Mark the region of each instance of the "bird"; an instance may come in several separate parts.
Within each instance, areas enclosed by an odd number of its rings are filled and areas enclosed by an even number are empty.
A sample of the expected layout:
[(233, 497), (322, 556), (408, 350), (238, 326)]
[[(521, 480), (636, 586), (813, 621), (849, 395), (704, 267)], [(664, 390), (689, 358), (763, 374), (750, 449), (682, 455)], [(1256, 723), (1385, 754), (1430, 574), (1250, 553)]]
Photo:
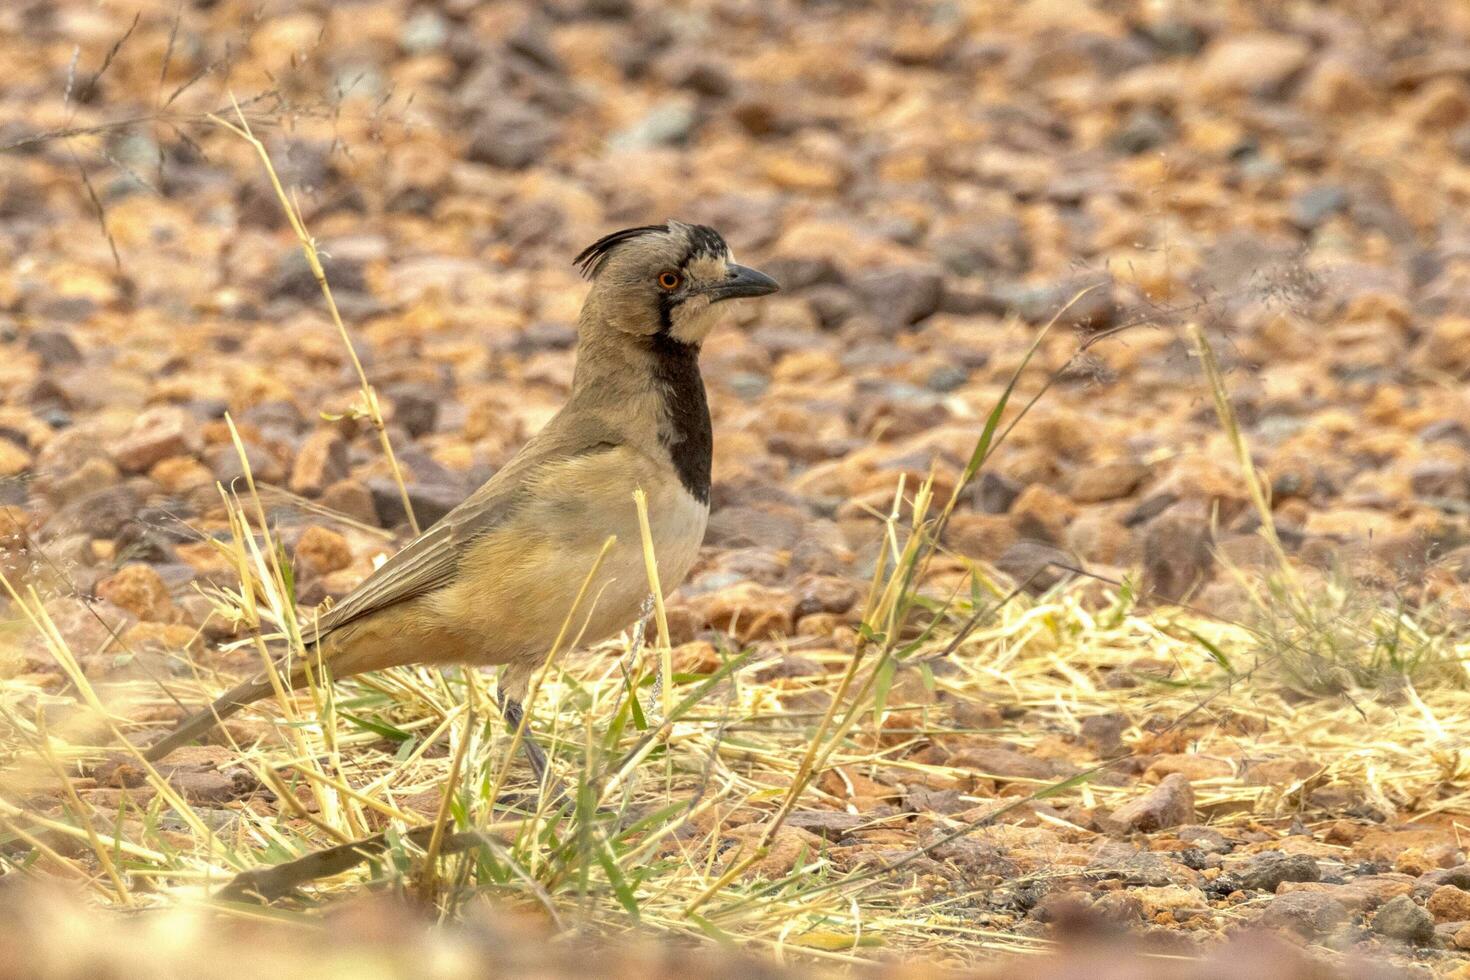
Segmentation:
[[(605, 556), (583, 622), (573, 624), (588, 644), (616, 634), (637, 620), (650, 592), (634, 491), (643, 488), (660, 586), (671, 590), (687, 576), (701, 546), (709, 514), (713, 433), (698, 354), (729, 301), (773, 294), (780, 285), (766, 273), (736, 263), (724, 238), (711, 227), (672, 220), (606, 234), (582, 251), (573, 262), (590, 284), (580, 314), (569, 400), (507, 464), (453, 510), (398, 551), (305, 630), (309, 657), (280, 662), (281, 679), (294, 690), (307, 684), (307, 662), (319, 656), (335, 679), (409, 663), (502, 667), (496, 693), (506, 725), (520, 729), (530, 677), (546, 657), (609, 535), (617, 539)], [(275, 692), (263, 671), (221, 695), (142, 753), (150, 761), (159, 761), (245, 707)], [(524, 729), (522, 742), (539, 782), (547, 771), (546, 755)]]

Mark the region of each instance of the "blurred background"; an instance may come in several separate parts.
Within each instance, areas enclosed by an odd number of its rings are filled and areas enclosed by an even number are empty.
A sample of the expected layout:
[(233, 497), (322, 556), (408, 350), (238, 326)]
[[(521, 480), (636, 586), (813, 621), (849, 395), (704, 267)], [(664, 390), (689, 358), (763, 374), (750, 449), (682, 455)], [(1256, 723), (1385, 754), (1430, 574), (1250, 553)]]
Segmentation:
[[(362, 405), (357, 375), (259, 155), (225, 123), (257, 134), (318, 247), (340, 312), (379, 398), (415, 515), (429, 525), (503, 465), (566, 398), (584, 289), (570, 258), (602, 233), (671, 217), (711, 224), (784, 291), (733, 313), (702, 356), (717, 432), (712, 517), (700, 564), (670, 604), (670, 636), (689, 671), (708, 669), (725, 643), (768, 656), (748, 708), (783, 725), (826, 706), (800, 678), (835, 674), (853, 647), (896, 491), (932, 476), (941, 501), (956, 487), (986, 417), (1018, 372), (1017, 405), (1042, 395), (958, 499), (934, 588), (978, 565), (1021, 590), (1002, 624), (967, 641), (953, 670), (898, 671), (899, 735), (872, 734), (865, 763), (825, 774), (812, 811), (900, 821), (896, 827), (809, 819), (792, 848), (904, 853), (947, 817), (1107, 764), (1102, 785), (1006, 816), (1014, 831), (923, 869), (967, 896), (951, 932), (890, 923), (899, 943), (955, 964), (1049, 946), (1069, 922), (1060, 895), (1160, 950), (1195, 953), (1254, 923), (1344, 970), (1342, 955), (1392, 958), (1396, 969), (1464, 977), (1470, 951), (1470, 759), (1463, 754), (1470, 538), (1470, 5), (1451, 0), (1061, 0), (887, 3), (850, 0), (545, 1), (7, 0), (0, 16), (0, 570), (36, 593), (87, 680), (104, 688), (247, 669), (258, 659), (203, 585), (227, 585), (238, 570), (211, 543), (228, 526), (219, 489), (245, 472), (224, 416), (233, 420), (305, 607), (348, 592), (408, 531), (403, 501)], [(5, 789), (3, 866), (13, 874), (47, 865), (45, 823), (122, 825), (128, 795), (61, 746), (59, 760), (84, 765), (74, 799), (33, 773)], [(9, 761), (23, 755), (43, 707), (77, 703), (75, 681), (12, 606), (0, 653)], [(250, 809), (249, 780), (213, 756), (168, 778), (221, 813)], [(154, 695), (117, 708), (137, 725), (174, 716), (173, 703)], [(98, 883), (103, 866), (63, 848), (50, 872)], [(1195, 327), (1221, 367), (1221, 388), (1202, 372)], [(96, 722), (69, 730), (77, 746), (100, 744)], [(1088, 874), (1029, 882), (1060, 863)]]

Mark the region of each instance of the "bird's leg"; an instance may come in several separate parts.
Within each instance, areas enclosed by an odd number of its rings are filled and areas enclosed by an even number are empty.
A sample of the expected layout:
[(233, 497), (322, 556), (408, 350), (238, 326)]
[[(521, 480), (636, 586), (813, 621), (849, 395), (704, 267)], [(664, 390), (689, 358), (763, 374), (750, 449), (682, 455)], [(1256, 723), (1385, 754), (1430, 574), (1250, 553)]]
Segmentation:
[(546, 754), (532, 736), (528, 725), (523, 727), (524, 709), (519, 701), (509, 696), (503, 690), (498, 692), (498, 701), (503, 717), (511, 731), (522, 728), (521, 739), (523, 749), (536, 777), (538, 788), (546, 781), (549, 765)]
[(655, 600), (653, 594), (649, 593), (640, 604), (639, 617), (634, 624), (630, 647), (631, 655), (636, 656), (641, 650), (645, 641), (646, 629), (654, 610)]
[[(630, 645), (628, 658), (624, 665), (624, 674), (630, 681), (630, 688), (636, 698), (636, 690), (632, 689), (631, 680), (634, 676), (634, 670), (645, 643), (647, 626), (653, 615), (655, 604), (655, 596), (650, 592), (640, 604), (639, 617), (634, 624)], [(656, 677), (654, 699), (657, 701), (660, 679)]]

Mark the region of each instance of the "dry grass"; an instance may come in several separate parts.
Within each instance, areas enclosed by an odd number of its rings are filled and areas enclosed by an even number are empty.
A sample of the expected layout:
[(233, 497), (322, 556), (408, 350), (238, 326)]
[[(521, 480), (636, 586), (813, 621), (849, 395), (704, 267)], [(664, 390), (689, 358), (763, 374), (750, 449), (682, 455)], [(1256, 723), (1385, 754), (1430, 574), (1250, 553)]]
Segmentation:
[[(1307, 589), (1295, 576), (1272, 530), (1269, 507), (1207, 345), (1197, 336), (1205, 373), (1277, 563), (1267, 575), (1244, 581), (1263, 613), (1255, 624), (1227, 624), (1188, 610), (1140, 607), (1131, 587), (1079, 580), (1038, 598), (944, 552), (938, 542), (960, 495), (1051, 380), (1019, 408), (1010, 402), (1030, 353), (989, 416), (953, 495), (935, 501), (931, 483), (899, 489), (881, 532), (889, 557), (876, 568), (850, 648), (779, 642), (686, 664), (669, 645), (660, 582), (650, 581), (658, 630), (650, 657), (640, 631), (567, 664), (581, 609), (572, 609), (528, 700), (527, 722), (551, 749), (557, 785), (530, 786), (514, 751), (525, 730), (505, 732), (476, 671), (401, 668), (332, 685), (327, 664), (314, 663), (309, 688), (250, 710), (221, 768), (242, 768), (259, 791), (219, 808), (189, 804), (170, 775), (127, 746), (142, 716), (211, 698), (223, 681), (182, 651), (190, 682), (133, 682), (95, 689), (32, 586), (6, 581), (13, 605), (61, 666), (70, 686), (56, 694), (25, 680), (0, 680), (0, 726), (13, 756), (0, 797), (0, 861), (7, 869), (79, 881), (105, 907), (142, 909), (198, 903), (229, 916), (260, 916), (248, 893), (269, 889), (293, 915), (307, 916), (364, 887), (409, 893), (443, 919), (461, 916), (475, 902), (528, 908), (560, 930), (613, 934), (639, 929), (839, 962), (861, 962), (888, 950), (920, 951), (951, 962), (1045, 945), (1007, 930), (1010, 897), (1077, 868), (1041, 868), (1012, 879), (971, 882), (923, 874), (924, 859), (960, 837), (988, 838), (1015, 824), (1044, 828), (1069, 843), (1094, 837), (1071, 818), (1080, 810), (1114, 807), (1139, 792), (1125, 780), (1101, 778), (1128, 758), (1073, 755), (1081, 774), (1057, 781), (1007, 776), (999, 795), (980, 787), (988, 773), (911, 759), (914, 746), (975, 735), (956, 723), (953, 705), (989, 705), (998, 721), (984, 733), (1041, 755), (1078, 745), (1088, 718), (1114, 715), (1134, 752), (1178, 750), (1230, 759), (1313, 759), (1316, 769), (1290, 784), (1253, 785), (1244, 767), (1194, 784), (1201, 817), (1221, 825), (1306, 815), (1314, 788), (1345, 787), (1371, 812), (1457, 820), (1470, 816), (1465, 640), (1402, 609)], [(280, 648), (306, 658), (291, 569), (271, 532), (242, 446), (245, 486), (220, 489), (232, 534), (222, 546), (239, 584), (210, 596), (268, 667)], [(960, 813), (922, 813), (906, 848), (838, 854), (786, 829), (793, 812), (828, 808), (861, 814), (852, 778), (962, 789)], [(311, 239), (244, 118), (225, 124), (258, 150), (350, 352), (351, 346)], [(114, 771), (120, 759), (138, 792), (104, 806), (84, 773)], [(393, 460), (373, 390), (354, 355), (367, 414)], [(794, 653), (815, 668), (763, 682), (760, 669)], [(598, 568), (589, 569), (583, 595), (596, 596)]]
[[(857, 810), (844, 779), (974, 788), (978, 773), (908, 758), (914, 745), (969, 736), (951, 713), (953, 704), (991, 705), (1001, 721), (985, 733), (1045, 756), (1096, 715), (1121, 716), (1125, 744), (1235, 759), (1313, 759), (1318, 768), (1291, 784), (1252, 785), (1245, 768), (1195, 783), (1201, 817), (1221, 825), (1311, 814), (1310, 791), (1345, 786), (1371, 811), (1458, 820), (1470, 816), (1470, 760), (1463, 751), (1470, 700), (1463, 676), (1421, 686), (1409, 672), (1392, 695), (1345, 680), (1353, 695), (1302, 700), (1276, 667), (1304, 643), (1298, 632), (1219, 622), (1185, 609), (1140, 608), (1131, 589), (1082, 580), (1035, 598), (942, 551), (937, 542), (955, 498), (936, 504), (927, 484), (898, 496), (882, 530), (892, 559), (876, 571), (852, 649), (804, 648), (794, 641), (721, 653), (719, 665), (679, 663), (661, 625), (652, 657), (627, 637), (567, 664), (558, 655), (576, 633), (573, 612), (529, 702), (529, 722), (548, 746), (566, 795), (529, 785), (513, 750), (522, 732), (505, 733), (476, 672), (406, 667), (333, 685), (320, 664), (308, 691), (253, 710), (255, 738), (232, 745), (227, 765), (244, 768), (263, 791), (221, 808), (190, 806), (168, 776), (125, 747), (141, 713), (208, 699), (220, 686), (205, 664), (188, 662), (195, 679), (168, 688), (137, 681), (94, 690), (34, 589), (11, 584), (12, 599), (64, 669), (72, 689), (56, 695), (15, 680), (0, 685), (6, 743), (16, 748), (0, 809), (7, 868), (85, 882), (97, 903), (116, 908), (202, 903), (229, 915), (258, 916), (243, 890), (221, 891), (239, 872), (277, 867), (287, 907), (304, 916), (364, 887), (407, 892), (446, 919), (482, 901), (534, 910), (557, 928), (610, 934), (639, 929), (836, 961), (863, 961), (883, 951), (915, 950), (953, 961), (1044, 945), (1011, 933), (989, 911), (1066, 867), (962, 887), (918, 874), (923, 856), (961, 836), (989, 837), (1013, 823), (1049, 829), (1068, 842), (1093, 838), (1069, 818), (1076, 808), (1112, 808), (1139, 792), (1125, 781), (1099, 778), (1119, 759), (1092, 759), (1080, 775), (1061, 781), (1008, 777), (1000, 795), (967, 789), (958, 815), (922, 814), (931, 835), (902, 854), (872, 852), (859, 861), (824, 848), (804, 849), (782, 825), (798, 809)], [(268, 664), (272, 634), (304, 657), (289, 565), (271, 536), (252, 480), (239, 496), (223, 489), (239, 588), (212, 596)], [(96, 804), (85, 773), (121, 753), (151, 790), (111, 808)], [(1463, 666), (1468, 645), (1394, 610), (1391, 617), (1438, 661)], [(1290, 577), (1259, 581), (1263, 602), (1297, 625), (1309, 603)], [(1009, 389), (989, 418), (965, 474), (973, 479), (1005, 432)], [(762, 683), (759, 668), (795, 652), (817, 669)], [(326, 848), (370, 839), (370, 860), (316, 865)], [(1334, 623), (1336, 637), (1371, 630), (1390, 611), (1376, 605), (1365, 620)]]

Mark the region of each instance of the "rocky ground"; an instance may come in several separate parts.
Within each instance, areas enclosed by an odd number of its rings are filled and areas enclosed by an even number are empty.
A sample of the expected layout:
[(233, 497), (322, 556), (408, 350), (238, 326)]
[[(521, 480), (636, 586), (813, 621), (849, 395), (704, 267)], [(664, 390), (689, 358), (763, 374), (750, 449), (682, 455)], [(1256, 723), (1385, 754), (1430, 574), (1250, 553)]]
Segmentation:
[[(1019, 387), (1024, 398), (1059, 376), (966, 494), (945, 535), (951, 552), (1044, 587), (1055, 559), (1112, 580), (1132, 575), (1145, 605), (1181, 601), (1236, 622), (1257, 614), (1240, 579), (1269, 566), (1259, 523), (1183, 327), (1201, 324), (1217, 351), (1283, 543), (1308, 586), (1403, 603), (1438, 630), (1470, 616), (1470, 93), (1470, 9), (1455, 3), (1141, 3), (861, 4), (704, 0), (675, 9), (620, 0), (557, 0), (551, 4), (217, 2), (11, 3), (0, 16), (0, 303), (0, 466), (6, 576), (34, 584), (94, 683), (134, 680), (179, 668), (181, 650), (228, 673), (255, 656), (217, 651), (234, 629), (193, 586), (236, 574), (207, 539), (225, 528), (218, 486), (243, 474), (224, 415), (236, 424), (283, 538), (304, 606), (346, 593), (406, 533), (406, 516), (374, 431), (354, 411), (358, 381), (254, 152), (203, 114), (243, 105), (321, 246), (336, 299), (383, 405), (416, 515), (429, 524), (502, 465), (566, 397), (582, 286), (569, 259), (606, 230), (674, 217), (716, 225), (744, 259), (781, 279), (783, 293), (739, 311), (709, 342), (703, 360), (717, 430), (712, 517), (701, 562), (670, 605), (673, 636), (692, 658), (712, 636), (819, 655), (849, 647), (896, 486), (933, 474), (942, 495), (954, 486), (982, 424), (1040, 327), (1061, 314)], [(1004, 693), (974, 702), (937, 699), (969, 734), (921, 739), (914, 757), (950, 775), (918, 788), (850, 771), (793, 828), (812, 844), (908, 847), (944, 817), (1131, 749), (1115, 789), (1133, 800), (1023, 821), (945, 858), (1005, 880), (1065, 858), (1079, 873), (1029, 889), (997, 927), (1044, 938), (1085, 910), (1177, 951), (1254, 921), (1314, 945), (1388, 952), (1437, 971), (1464, 971), (1470, 945), (1470, 872), (1463, 843), (1470, 772), (1442, 726), (1430, 757), (1443, 777), (1397, 795), (1392, 772), (1317, 779), (1317, 761), (1267, 738), (1279, 718), (1263, 715), (1202, 754), (1210, 716), (1162, 736), (1150, 713), (1088, 724), (1012, 713)], [(21, 708), (67, 689), (45, 645), (11, 630), (2, 664)], [(1370, 689), (1330, 709), (1390, 726), (1418, 700)], [(1225, 787), (1276, 789), (1264, 810), (1196, 805)], [(1115, 662), (1088, 675), (1105, 691), (1138, 686)], [(908, 815), (898, 830), (864, 825), (869, 805)], [(1310, 709), (1272, 689), (1281, 719)]]

